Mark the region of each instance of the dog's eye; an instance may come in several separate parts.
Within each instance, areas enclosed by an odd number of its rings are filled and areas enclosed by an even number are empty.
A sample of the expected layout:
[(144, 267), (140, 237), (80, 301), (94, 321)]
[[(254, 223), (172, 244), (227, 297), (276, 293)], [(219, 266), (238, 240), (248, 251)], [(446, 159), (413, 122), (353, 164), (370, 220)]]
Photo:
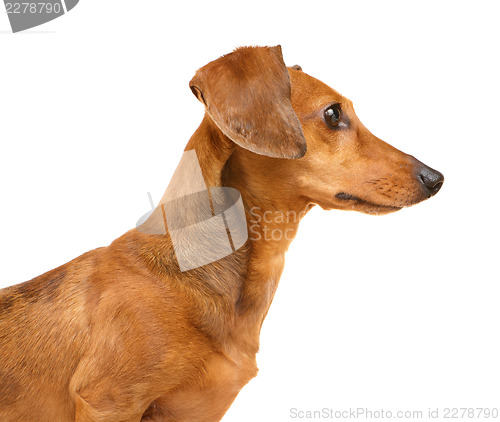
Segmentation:
[(339, 124), (340, 120), (340, 115), (341, 113), (339, 105), (335, 104), (327, 108), (324, 113), (324, 117), (327, 124), (332, 127), (336, 127)]

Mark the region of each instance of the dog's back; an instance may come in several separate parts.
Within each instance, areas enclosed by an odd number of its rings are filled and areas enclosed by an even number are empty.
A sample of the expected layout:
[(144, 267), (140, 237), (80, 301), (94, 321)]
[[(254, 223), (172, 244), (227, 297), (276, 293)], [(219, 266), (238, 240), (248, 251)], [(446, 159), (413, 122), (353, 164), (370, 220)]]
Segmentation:
[[(107, 247), (94, 250), (32, 280), (0, 290), (0, 421), (73, 422), (80, 398), (89, 387), (99, 390), (99, 384), (109, 377), (116, 381), (115, 391), (99, 392), (101, 396), (112, 402), (117, 397), (129, 397), (141, 407), (153, 401), (158, 390), (169, 391), (190, 377), (198, 369), (192, 362), (204, 363), (204, 358), (213, 354), (215, 349), (209, 337), (226, 329), (219, 322), (225, 305), (218, 301), (222, 292), (217, 292), (217, 278), (224, 289), (230, 286), (241, 269), (234, 267), (232, 271), (223, 271), (223, 265), (214, 265), (208, 272), (210, 284), (194, 270), (191, 277), (181, 274), (173, 259), (171, 243), (167, 235), (157, 252), (149, 244), (151, 236), (132, 230)], [(194, 299), (191, 294), (199, 294), (204, 298)], [(197, 302), (203, 303), (198, 308), (192, 305)], [(224, 297), (237, 295), (225, 292)], [(161, 372), (164, 376), (159, 379), (156, 375)]]
[[(96, 252), (90, 252), (71, 262), (24, 283), (9, 287), (0, 291), (0, 420), (4, 422), (18, 420), (34, 421), (46, 416), (47, 410), (53, 409), (52, 420), (65, 420), (62, 413), (67, 413), (66, 407), (70, 402), (68, 384), (75, 366), (84, 350), (80, 347), (89, 333), (88, 321), (82, 318), (81, 308), (86, 306), (85, 300), (79, 292), (81, 288), (78, 283), (85, 279), (85, 273), (91, 273)], [(81, 274), (78, 280), (67, 273), (76, 272), (74, 262)], [(39, 415), (42, 405), (44, 416)], [(7, 414), (3, 413), (4, 409), (9, 409)]]

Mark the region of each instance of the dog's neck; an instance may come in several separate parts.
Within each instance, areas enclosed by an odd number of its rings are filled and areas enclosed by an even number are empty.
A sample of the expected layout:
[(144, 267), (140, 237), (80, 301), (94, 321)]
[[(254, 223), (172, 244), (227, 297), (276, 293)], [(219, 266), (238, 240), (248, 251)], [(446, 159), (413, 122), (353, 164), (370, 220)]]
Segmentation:
[[(257, 348), (261, 325), (271, 305), (284, 265), (284, 255), (297, 231), (299, 222), (309, 207), (306, 201), (296, 200), (292, 203), (279, 189), (273, 189), (277, 181), (267, 180), (273, 176), (254, 167), (254, 163), (259, 157), (233, 144), (206, 116), (202, 123), (187, 145), (186, 150), (196, 150), (200, 166), (206, 183), (208, 187), (226, 186), (237, 189), (241, 194), (244, 203), (249, 233), (245, 273), (240, 275), (242, 279), (236, 304), (236, 323), (238, 331), (246, 331)], [(237, 255), (234, 259), (240, 259)]]
[[(127, 242), (127, 249), (134, 248), (155, 279), (164, 279), (170, 288), (190, 298), (191, 308), (186, 311), (191, 322), (228, 352), (238, 350), (253, 355), (258, 351), (260, 330), (275, 294), (284, 265), (284, 255), (297, 231), (299, 222), (308, 209), (308, 202), (283, 193), (285, 178), (282, 173), (278, 179), (271, 169), (279, 165), (280, 160), (259, 156), (237, 146), (218, 129), (208, 116), (203, 121), (186, 146), (186, 151), (195, 150), (198, 161), (206, 187), (230, 187), (239, 190), (244, 204), (248, 230), (248, 240), (241, 248), (219, 260), (181, 272), (172, 239), (165, 231), (163, 208), (159, 206), (145, 224), (114, 242), (121, 248), (123, 242)], [(168, 203), (170, 185), (161, 203)], [(289, 163), (282, 160), (282, 165), (287, 168)], [(194, 210), (186, 210), (188, 214)]]

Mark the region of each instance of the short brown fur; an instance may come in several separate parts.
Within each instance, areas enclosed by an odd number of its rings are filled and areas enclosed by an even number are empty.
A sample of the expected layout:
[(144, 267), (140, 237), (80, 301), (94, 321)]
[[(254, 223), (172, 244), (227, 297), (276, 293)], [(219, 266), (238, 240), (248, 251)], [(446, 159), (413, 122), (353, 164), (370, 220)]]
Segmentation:
[[(58, 268), (28, 282), (0, 291), (0, 421), (5, 422), (31, 421), (44, 422), (128, 422), (151, 421), (186, 422), (219, 422), (242, 387), (258, 372), (255, 357), (259, 347), (259, 333), (277, 287), (290, 237), (274, 240), (263, 237), (265, 230), (278, 230), (295, 236), (300, 219), (259, 224), (246, 244), (236, 252), (216, 262), (185, 272), (180, 272), (169, 235), (146, 234), (134, 228), (107, 247), (93, 250)], [(438, 190), (443, 176), (373, 136), (356, 117), (351, 102), (329, 87), (301, 71), (300, 67), (284, 68), (280, 47), (241, 48), (201, 69), (191, 83), (192, 90), (208, 109), (204, 119), (185, 149), (196, 151), (207, 186), (229, 186), (241, 191), (249, 224), (258, 215), (292, 212), (302, 217), (315, 203), (326, 209), (350, 209), (381, 215), (425, 200)], [(325, 123), (323, 111), (330, 104), (340, 104), (344, 127), (332, 128)], [(435, 187), (424, 185), (429, 174), (434, 175)], [(245, 99), (237, 93), (246, 91)], [(221, 76), (223, 83), (214, 82)]]

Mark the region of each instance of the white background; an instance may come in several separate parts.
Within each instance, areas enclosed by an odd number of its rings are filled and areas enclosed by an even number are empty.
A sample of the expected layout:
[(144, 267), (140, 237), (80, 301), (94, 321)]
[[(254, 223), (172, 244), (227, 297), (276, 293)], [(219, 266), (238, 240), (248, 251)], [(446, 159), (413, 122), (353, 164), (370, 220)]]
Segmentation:
[(67, 15), (25, 33), (11, 34), (6, 14), (0, 13), (0, 166), (1, 194), (0, 287), (32, 278), (98, 246), (104, 246), (129, 229), (149, 207), (148, 190), (156, 202), (163, 193), (185, 145), (202, 118), (203, 109), (187, 86), (197, 68), (240, 45), (281, 45), (287, 65), (300, 64), (306, 72), (326, 82), (354, 101), (358, 116), (374, 134), (444, 173), (446, 181), (440, 193), (428, 201), (390, 216), (376, 217), (349, 212), (313, 210), (305, 219), (287, 256), (287, 263), (275, 301), (263, 328), (258, 362), (261, 372), (241, 393), (223, 421), (290, 421), (290, 408), (303, 410), (360, 408), (400, 410), (457, 407), (500, 407), (500, 279), (496, 262), (499, 253), (498, 192), (500, 74), (498, 10), (494, 2), (427, 1), (283, 2), (186, 2), (110, 0), (98, 1), (83, 0)]

